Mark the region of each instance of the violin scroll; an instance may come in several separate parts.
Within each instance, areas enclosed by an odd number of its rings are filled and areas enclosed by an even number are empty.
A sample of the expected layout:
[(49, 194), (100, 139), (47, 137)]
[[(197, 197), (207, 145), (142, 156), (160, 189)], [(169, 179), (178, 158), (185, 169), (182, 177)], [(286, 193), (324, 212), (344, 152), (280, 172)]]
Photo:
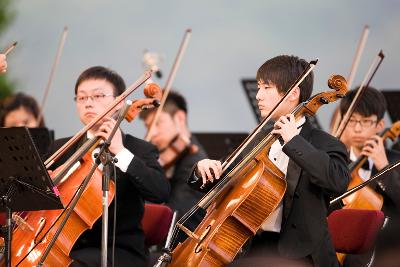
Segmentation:
[(333, 75), (329, 78), (328, 83), (328, 87), (336, 91), (340, 92), (344, 91), (343, 98), (347, 89), (347, 82), (343, 76), (339, 75)]
[(305, 102), (304, 108), (303, 112), (304, 112), (312, 116), (314, 116), (318, 109), (323, 105), (337, 101), (339, 98), (343, 98), (347, 92), (347, 83), (344, 77), (340, 75), (332, 75), (328, 81), (328, 85), (330, 88), (335, 90), (335, 92), (329, 91), (320, 93), (312, 97), (309, 101)]
[(160, 105), (160, 99), (162, 94), (160, 88), (157, 84), (153, 83), (149, 83), (144, 89), (144, 93), (147, 98), (136, 100), (134, 100), (132, 105), (130, 107), (125, 117), (125, 119), (129, 122), (130, 122), (143, 110), (152, 108), (157, 107)]
[(149, 83), (144, 89), (144, 93), (146, 97), (151, 98), (155, 98), (159, 100), (162, 98), (162, 92), (159, 85), (155, 83)]

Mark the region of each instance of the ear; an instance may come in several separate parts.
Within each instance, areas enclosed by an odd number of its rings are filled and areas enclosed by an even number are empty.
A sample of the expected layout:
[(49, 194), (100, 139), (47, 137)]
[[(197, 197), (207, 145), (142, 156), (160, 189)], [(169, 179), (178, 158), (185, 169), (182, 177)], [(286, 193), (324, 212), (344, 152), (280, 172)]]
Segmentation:
[(293, 102), (297, 102), (297, 103), (299, 102), (300, 94), (300, 89), (297, 85), (297, 87), (293, 89), (289, 96), (289, 100)]
[(180, 124), (178, 125), (185, 125), (186, 123), (186, 117), (187, 117), (185, 112), (181, 110), (178, 110), (174, 115), (174, 120), (178, 123)]
[(385, 122), (383, 118), (378, 122), (377, 121), (377, 125), (376, 128), (378, 133), (382, 132), (384, 130), (385, 126)]

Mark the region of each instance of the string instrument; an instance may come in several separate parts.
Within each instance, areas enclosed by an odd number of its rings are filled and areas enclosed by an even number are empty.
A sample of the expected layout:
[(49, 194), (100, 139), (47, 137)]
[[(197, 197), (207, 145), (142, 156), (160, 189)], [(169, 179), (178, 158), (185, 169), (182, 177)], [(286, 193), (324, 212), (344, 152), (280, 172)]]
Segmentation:
[(159, 150), (160, 155), (159, 162), (166, 172), (173, 166), (182, 158), (188, 155), (196, 153), (199, 151), (199, 147), (195, 144), (191, 143), (189, 138), (187, 138), (181, 134), (177, 134), (170, 142), (166, 147)]
[[(271, 146), (280, 136), (269, 133), (240, 162), (220, 178), (219, 182), (198, 204), (197, 208), (202, 208), (206, 210), (207, 214), (196, 230), (192, 232), (178, 222), (178, 226), (189, 236), (184, 242), (177, 245), (171, 254), (170, 266), (223, 266), (231, 262), (249, 238), (255, 235), (263, 223), (275, 209), (283, 198), (287, 186), (284, 175), (277, 166), (272, 163), (268, 157), (268, 152)], [(336, 91), (319, 93), (307, 101), (300, 104), (291, 112), (297, 120), (304, 115), (313, 116), (322, 105), (335, 101), (344, 96), (347, 90), (345, 78), (336, 74), (328, 80), (328, 86)], [(295, 84), (292, 89), (299, 86)]]
[[(84, 231), (92, 227), (93, 225), (102, 214), (102, 174), (97, 167), (91, 178), (87, 179), (86, 177), (93, 164), (92, 155), (92, 149), (98, 145), (101, 139), (97, 137), (88, 140), (62, 165), (54, 171), (51, 175), (53, 182), (56, 186), (65, 209), (63, 210), (40, 211), (28, 212), (24, 218), (24, 225), (29, 225), (31, 228), (17, 226), (13, 232), (11, 265), (16, 266), (34, 266), (43, 264), (45, 266), (69, 266), (72, 261), (68, 256), (75, 242)], [(137, 100), (133, 102), (124, 118), (131, 122), (138, 114), (143, 109), (158, 105), (159, 101), (153, 98), (155, 90), (155, 86), (145, 88), (145, 94), (148, 98)], [(115, 190), (113, 182), (110, 182), (110, 188), (108, 202), (109, 206), (114, 196)], [(63, 224), (65, 220), (65, 226), (61, 228), (59, 226)]]
[[(380, 210), (383, 204), (383, 197), (370, 187), (364, 187), (364, 188), (351, 195), (343, 200), (344, 208), (355, 209)], [(352, 177), (352, 179), (347, 189), (351, 189), (364, 182), (361, 178), (359, 174), (359, 170), (368, 159), (368, 156), (361, 156), (354, 162), (349, 165), (349, 169)], [(391, 127), (387, 129), (380, 135), (385, 143), (388, 138), (395, 141), (400, 134), (400, 121), (396, 121)]]

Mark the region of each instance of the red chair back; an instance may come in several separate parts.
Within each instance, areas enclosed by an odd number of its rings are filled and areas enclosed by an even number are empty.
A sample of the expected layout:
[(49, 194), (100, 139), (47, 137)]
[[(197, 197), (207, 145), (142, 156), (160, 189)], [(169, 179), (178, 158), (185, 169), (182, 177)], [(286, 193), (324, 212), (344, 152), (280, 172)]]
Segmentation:
[(345, 209), (341, 209), (333, 212), (328, 216), (328, 223), (329, 229), (334, 245), (336, 252), (350, 254), (361, 254), (371, 249), (375, 242), (378, 233), (384, 222), (384, 212), (377, 210), (367, 210)]
[(167, 206), (159, 204), (154, 204), (146, 203), (145, 206), (144, 215), (142, 219), (142, 227), (144, 232), (145, 238), (145, 242), (146, 246), (158, 245), (166, 239), (171, 221), (172, 221), (173, 211)]

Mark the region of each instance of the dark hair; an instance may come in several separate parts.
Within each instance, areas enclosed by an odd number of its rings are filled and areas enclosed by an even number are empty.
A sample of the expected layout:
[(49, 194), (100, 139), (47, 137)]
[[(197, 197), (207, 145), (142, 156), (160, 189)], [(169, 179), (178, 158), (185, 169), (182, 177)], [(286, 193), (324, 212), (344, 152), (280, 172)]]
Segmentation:
[[(293, 83), (303, 72), (308, 66), (308, 62), (295, 56), (281, 55), (270, 59), (267, 61), (258, 69), (256, 77), (258, 81), (262, 80), (263, 82), (267, 84), (271, 83), (277, 87), (279, 93), (285, 94), (290, 88)], [(303, 81), (299, 86), (300, 88), (300, 94), (299, 101), (303, 102), (309, 99), (311, 95), (313, 87), (313, 72), (311, 72)]]
[[(16, 94), (8, 97), (3, 100), (1, 105), (0, 120), (0, 126), (3, 127), (5, 126), (5, 119), (6, 117), (9, 113), (22, 107), (27, 110), (27, 112), (31, 113), (37, 120), (39, 116), (39, 108), (38, 104), (34, 98), (30, 96), (23, 93), (18, 93)], [(38, 126), (40, 127), (44, 127), (45, 125), (43, 117), (42, 117), (40, 121)]]
[[(376, 89), (372, 87), (367, 87), (361, 94), (359, 101), (354, 110), (354, 112), (359, 114), (365, 117), (370, 117), (368, 116), (376, 115), (379, 122), (383, 117), (387, 107), (386, 99), (382, 93)], [(350, 106), (352, 101), (358, 91), (354, 89), (349, 91), (346, 95), (341, 101), (340, 106), (340, 110), (342, 115), (346, 113)]]
[[(163, 111), (167, 112), (168, 113), (172, 116), (179, 110), (183, 111), (187, 114), (188, 112), (187, 103), (185, 99), (181, 94), (174, 90), (171, 90), (168, 95), (165, 102), (163, 109)], [(145, 110), (147, 111), (142, 111), (139, 115), (141, 119), (145, 119), (153, 110)]]
[(77, 80), (75, 86), (75, 95), (77, 94), (77, 90), (80, 84), (85, 81), (94, 79), (94, 80), (98, 79), (99, 80), (105, 80), (112, 84), (114, 88), (114, 96), (117, 96), (122, 94), (125, 90), (125, 83), (122, 77), (114, 71), (110, 69), (100, 66), (95, 66), (89, 68), (82, 72), (78, 79)]

